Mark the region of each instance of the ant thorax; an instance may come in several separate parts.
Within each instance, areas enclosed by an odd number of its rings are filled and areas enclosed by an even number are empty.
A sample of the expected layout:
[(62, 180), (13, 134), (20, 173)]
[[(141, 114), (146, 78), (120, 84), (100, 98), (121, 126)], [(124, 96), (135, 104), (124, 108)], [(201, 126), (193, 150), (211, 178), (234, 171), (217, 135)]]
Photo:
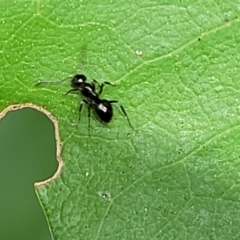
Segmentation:
[(92, 87), (93, 86), (87, 83), (86, 82), (84, 88), (81, 88), (81, 94), (85, 97), (89, 99), (98, 99), (98, 94), (94, 91), (96, 90)]

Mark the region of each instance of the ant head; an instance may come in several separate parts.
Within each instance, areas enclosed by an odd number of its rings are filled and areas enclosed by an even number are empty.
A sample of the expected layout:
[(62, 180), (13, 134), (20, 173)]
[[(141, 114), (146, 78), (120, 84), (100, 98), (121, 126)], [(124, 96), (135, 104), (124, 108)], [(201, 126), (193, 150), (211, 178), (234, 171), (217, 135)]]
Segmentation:
[(77, 74), (72, 78), (71, 83), (72, 87), (75, 88), (81, 87), (83, 83), (87, 80), (85, 75), (81, 74)]

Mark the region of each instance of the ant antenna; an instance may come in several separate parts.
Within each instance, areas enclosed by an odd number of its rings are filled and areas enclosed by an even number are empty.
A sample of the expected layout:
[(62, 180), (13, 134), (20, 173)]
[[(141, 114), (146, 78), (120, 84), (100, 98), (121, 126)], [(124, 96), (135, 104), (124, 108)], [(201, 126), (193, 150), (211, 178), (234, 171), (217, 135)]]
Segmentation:
[[(84, 44), (81, 49), (80, 55), (81, 61), (80, 69), (85, 63), (86, 65), (87, 53), (87, 44)], [(72, 77), (68, 77), (61, 80), (51, 81), (40, 81), (35, 84), (34, 85), (34, 86), (38, 86), (44, 84), (57, 84), (62, 83), (67, 80), (74, 78)]]
[(53, 81), (41, 81), (35, 84), (34, 86), (38, 86), (42, 84), (58, 84), (63, 82), (72, 78), (73, 77), (68, 77), (61, 80)]

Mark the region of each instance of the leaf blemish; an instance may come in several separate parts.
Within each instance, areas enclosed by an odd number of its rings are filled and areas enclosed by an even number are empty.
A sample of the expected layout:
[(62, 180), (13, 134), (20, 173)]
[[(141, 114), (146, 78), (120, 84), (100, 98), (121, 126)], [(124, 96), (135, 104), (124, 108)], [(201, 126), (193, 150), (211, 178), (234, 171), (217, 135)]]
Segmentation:
[(109, 200), (111, 197), (110, 193), (106, 192), (100, 192), (98, 193), (100, 197), (104, 200)]

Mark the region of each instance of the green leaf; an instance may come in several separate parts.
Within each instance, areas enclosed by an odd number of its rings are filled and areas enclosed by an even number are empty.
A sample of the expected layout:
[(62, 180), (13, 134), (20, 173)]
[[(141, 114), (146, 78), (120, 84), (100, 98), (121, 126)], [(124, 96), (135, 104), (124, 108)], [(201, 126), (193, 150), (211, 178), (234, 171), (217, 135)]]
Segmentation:
[[(65, 163), (63, 174), (55, 181), (38, 189), (39, 197), (46, 213), (55, 239), (239, 239), (239, 210), (240, 206), (239, 179), (240, 133), (239, 98), (240, 94), (239, 25), (240, 10), (238, 1), (161, 1), (95, 1), (26, 1), (17, 2), (3, 1), (0, 8), (1, 35), (0, 40), (2, 48), (0, 53), (1, 73), (0, 81), (1, 87), (0, 105), (2, 110), (10, 104), (31, 102), (42, 106), (51, 112), (59, 121), (62, 144), (62, 157)], [(90, 138), (88, 134), (88, 122), (86, 109), (82, 112), (81, 122), (78, 128), (72, 126), (77, 120), (80, 99), (75, 95), (63, 95), (69, 88), (69, 82), (57, 85), (32, 86), (40, 80), (57, 80), (73, 75), (77, 72), (85, 73), (89, 79), (114, 82), (117, 87), (106, 87), (102, 96), (107, 99), (118, 99), (124, 107), (137, 131), (133, 132), (116, 105), (113, 120), (108, 126), (104, 126), (91, 116)], [(80, 52), (87, 45), (86, 55)]]

